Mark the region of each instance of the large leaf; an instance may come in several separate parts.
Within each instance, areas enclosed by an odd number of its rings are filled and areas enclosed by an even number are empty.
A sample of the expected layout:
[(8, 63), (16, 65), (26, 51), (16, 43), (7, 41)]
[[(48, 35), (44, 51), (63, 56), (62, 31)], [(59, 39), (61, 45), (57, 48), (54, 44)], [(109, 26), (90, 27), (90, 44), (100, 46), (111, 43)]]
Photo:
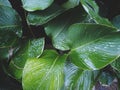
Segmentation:
[(60, 90), (64, 83), (64, 65), (66, 57), (66, 55), (60, 56), (54, 51), (52, 50), (46, 50), (39, 59), (32, 58), (27, 60), (27, 62), (24, 68), (22, 81), (23, 89), (26, 90)]
[(81, 0), (67, 0), (69, 1), (65, 2), (62, 6), (67, 9), (73, 8), (79, 5), (80, 1)]
[(5, 6), (12, 7), (9, 1), (7, 0), (0, 0), (0, 7), (1, 5)]
[(93, 86), (93, 81), (95, 84), (94, 80), (98, 74), (98, 72), (96, 71), (84, 71), (79, 68), (76, 66), (72, 64), (66, 64), (65, 73), (66, 78), (65, 79), (65, 90), (91, 90), (92, 89), (94, 85)]
[(96, 23), (100, 24), (104, 24), (107, 25), (112, 26), (111, 22), (110, 22), (105, 18), (101, 17), (99, 14), (99, 8), (95, 1), (96, 0), (80, 0), (82, 5), (88, 14), (94, 19)]
[(42, 11), (38, 11), (29, 13), (28, 14), (27, 18), (28, 24), (33, 25), (41, 25), (46, 23), (54, 18), (63, 12), (64, 12), (64, 9), (61, 7), (55, 4), (51, 5), (48, 9)]
[(116, 29), (102, 25), (90, 24), (75, 24), (71, 26), (68, 31), (68, 39), (67, 43), (71, 50), (69, 54), (70, 57), (73, 63), (78, 66), (84, 69), (95, 69), (93, 70), (99, 69), (104, 67), (119, 57), (120, 53), (120, 32), (115, 32)]
[(54, 0), (22, 0), (23, 6), (24, 9), (28, 11), (34, 11), (39, 10), (43, 10), (47, 8), (52, 4)]
[(22, 34), (21, 25), (21, 21), (19, 15), (15, 12), (16, 11), (11, 8), (12, 7), (2, 6), (0, 4), (0, 47), (9, 47), (13, 45), (16, 41), (19, 36), (20, 38)]
[(27, 42), (24, 43), (26, 44), (23, 44), (19, 50), (18, 52), (17, 50), (17, 52), (12, 59), (9, 65), (8, 70), (9, 74), (13, 77), (17, 79), (21, 79), (23, 69), (27, 59), (30, 58), (36, 58), (40, 57), (41, 53), (42, 54), (44, 47), (44, 39), (33, 39), (35, 40), (31, 40)]
[(66, 40), (65, 42), (67, 32), (69, 27), (71, 24), (83, 21), (86, 16), (86, 14), (83, 9), (84, 8), (78, 7), (75, 8), (70, 10), (69, 10), (65, 13), (64, 13), (55, 19), (50, 22), (46, 25), (45, 30), (48, 36), (51, 37), (52, 41), (54, 47), (61, 50), (68, 50), (69, 48), (66, 44)]

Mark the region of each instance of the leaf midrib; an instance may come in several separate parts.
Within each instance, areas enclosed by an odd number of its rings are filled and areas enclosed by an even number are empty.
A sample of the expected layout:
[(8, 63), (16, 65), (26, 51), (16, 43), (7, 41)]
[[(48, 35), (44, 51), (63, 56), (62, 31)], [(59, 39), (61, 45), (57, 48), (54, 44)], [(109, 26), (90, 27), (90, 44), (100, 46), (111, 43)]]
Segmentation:
[(45, 76), (41, 81), (37, 89), (38, 90), (38, 89), (44, 81), (51, 71), (55, 65), (55, 64), (57, 61), (59, 57), (58, 55), (53, 62), (53, 63), (50, 68), (48, 72), (47, 72)]
[(2, 25), (4, 26), (0, 26), (0, 29), (5, 28), (11, 28), (20, 27), (20, 25)]
[(111, 36), (107, 34), (108, 35), (105, 35), (102, 37), (96, 39), (85, 44), (74, 48), (72, 49), (71, 50), (71, 51), (75, 51), (77, 49), (82, 48), (96, 41), (100, 39), (102, 39), (108, 36)]

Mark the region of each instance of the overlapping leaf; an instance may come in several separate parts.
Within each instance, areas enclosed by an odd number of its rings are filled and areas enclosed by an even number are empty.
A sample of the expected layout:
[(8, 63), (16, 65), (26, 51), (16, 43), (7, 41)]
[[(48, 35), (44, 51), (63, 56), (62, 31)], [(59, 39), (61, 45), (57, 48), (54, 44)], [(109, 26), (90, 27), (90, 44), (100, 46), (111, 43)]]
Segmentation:
[(94, 86), (93, 83), (95, 83), (94, 80), (98, 74), (98, 71), (84, 71), (76, 66), (72, 64), (68, 63), (67, 64), (65, 70), (65, 77), (66, 75), (65, 82), (65, 89), (63, 90), (91, 90), (93, 87)]
[(39, 10), (43, 10), (47, 8), (52, 4), (54, 0), (22, 0), (23, 6), (24, 9), (28, 11), (34, 11)]
[(51, 5), (48, 9), (42, 11), (38, 11), (29, 13), (28, 14), (27, 18), (28, 24), (33, 25), (41, 25), (46, 23), (54, 18), (60, 14), (64, 12), (64, 9), (61, 7), (55, 4)]
[(67, 0), (69, 1), (65, 2), (62, 6), (67, 9), (73, 8), (79, 5), (80, 1), (81, 0)]
[(115, 32), (116, 29), (114, 28), (108, 27), (103, 25), (89, 24), (75, 24), (71, 26), (68, 31), (68, 45), (71, 49), (69, 55), (73, 63), (78, 66), (83, 68), (84, 69), (98, 69), (102, 68), (107, 65), (113, 61), (117, 58), (119, 57), (120, 53), (120, 32)]
[(117, 60), (111, 63), (111, 66), (116, 70), (119, 72), (120, 72), (120, 58), (117, 59)]
[(23, 87), (24, 90), (60, 90), (62, 87), (64, 83), (64, 64), (66, 59), (66, 55), (61, 56), (56, 53), (55, 51), (51, 50), (46, 50), (39, 59), (35, 59), (35, 58), (28, 59), (28, 60), (24, 68), (22, 81)]
[(3, 47), (1, 48), (5, 47), (9, 47), (13, 45), (16, 41), (19, 36), (20, 38), (22, 34), (21, 25), (21, 21), (19, 16), (15, 10), (14, 10), (10, 7), (2, 5), (0, 5), (0, 47)]
[(17, 52), (12, 59), (9, 65), (8, 71), (11, 75), (12, 76), (17, 79), (21, 79), (23, 69), (27, 59), (30, 58), (37, 58), (42, 54), (44, 47), (44, 39), (33, 39), (35, 40), (31, 40), (24, 43), (26, 44), (23, 44), (21, 48)]
[(78, 7), (75, 8), (70, 10), (65, 13), (64, 13), (55, 19), (50, 22), (46, 25), (45, 30), (47, 34), (52, 40), (53, 46), (58, 49), (63, 50), (68, 50), (69, 48), (66, 44), (66, 40), (64, 39), (68, 38), (66, 36), (69, 26), (74, 23), (81, 22), (83, 21), (86, 16), (86, 14), (83, 9), (84, 8)]
[(96, 23), (101, 24), (110, 25), (108, 26), (113, 26), (110, 21), (107, 20), (109, 19), (104, 18), (99, 15), (99, 8), (95, 1), (96, 0), (80, 0), (82, 5), (88, 14), (94, 19)]

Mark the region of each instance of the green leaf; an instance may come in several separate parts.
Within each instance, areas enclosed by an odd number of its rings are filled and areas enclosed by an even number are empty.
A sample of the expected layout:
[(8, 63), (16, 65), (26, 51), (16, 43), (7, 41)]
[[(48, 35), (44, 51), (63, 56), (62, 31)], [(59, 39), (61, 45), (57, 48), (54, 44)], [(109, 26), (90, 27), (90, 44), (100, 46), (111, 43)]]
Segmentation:
[(21, 27), (22, 29), (21, 25), (21, 21), (19, 16), (16, 12), (16, 11), (9, 7), (5, 6), (0, 6), (0, 47), (3, 47), (1, 48), (5, 47), (9, 47), (13, 45), (16, 41), (18, 38), (19, 37), (21, 37), (22, 33)]
[[(94, 81), (94, 77), (96, 77), (96, 75), (92, 72), (94, 71), (84, 71), (79, 68), (76, 66), (72, 64), (67, 64), (65, 70), (65, 76), (66, 74), (65, 83), (65, 90), (92, 90), (90, 89), (94, 86), (92, 85)], [(94, 72), (96, 72), (95, 70)]]
[(68, 31), (68, 42), (67, 40), (68, 45), (71, 49), (70, 53), (69, 54), (70, 57), (72, 62), (76, 65), (84, 69), (92, 69), (94, 70), (99, 69), (104, 67), (116, 59), (120, 56), (120, 32), (115, 32), (116, 29), (114, 28), (108, 27), (103, 25), (91, 24), (79, 24), (79, 23), (71, 26)]
[(120, 31), (120, 15), (119, 15), (115, 17), (114, 17), (112, 21), (113, 25), (119, 29)]
[(99, 80), (102, 84), (106, 85), (110, 85), (113, 81), (115, 79), (115, 75), (112, 73), (102, 72), (99, 78)]
[(7, 59), (9, 58), (9, 48), (0, 48), (0, 60)]
[(1, 5), (5, 6), (12, 7), (9, 1), (7, 0), (0, 0), (0, 7)]
[(39, 59), (35, 59), (35, 58), (28, 59), (27, 63), (25, 65), (23, 72), (23, 76), (22, 81), (23, 89), (26, 90), (60, 90), (64, 83), (64, 65), (66, 57), (66, 55), (60, 56), (54, 51), (52, 50), (46, 50)]
[(73, 24), (74, 23), (80, 22), (83, 21), (86, 16), (86, 14), (83, 9), (84, 8), (79, 7), (75, 7), (77, 8), (71, 9), (69, 10), (53, 20), (46, 25), (45, 30), (47, 34), (52, 40), (53, 46), (58, 49), (63, 50), (68, 50), (69, 48), (66, 44), (66, 36), (69, 26)]
[(23, 6), (24, 9), (28, 11), (34, 11), (39, 10), (43, 10), (47, 8), (52, 4), (54, 0), (22, 0)]
[(111, 63), (111, 66), (116, 70), (119, 72), (120, 72), (120, 58), (117, 59), (117, 60)]
[(51, 5), (48, 9), (41, 11), (39, 11), (28, 13), (27, 20), (28, 24), (33, 25), (41, 25), (46, 23), (54, 18), (60, 14), (64, 12), (64, 9), (61, 7), (55, 4)]
[(113, 26), (110, 21), (107, 21), (109, 20), (100, 16), (99, 15), (99, 8), (95, 1), (93, 0), (80, 0), (82, 5), (88, 14), (94, 19), (96, 23), (101, 24), (110, 25), (108, 26)]
[(73, 8), (79, 5), (80, 1), (81, 0), (67, 0), (69, 1), (65, 2), (62, 6), (67, 9)]
[(24, 43), (14, 56), (11, 61), (8, 68), (8, 71), (11, 76), (17, 79), (21, 79), (22, 75), (22, 72), (25, 64), (28, 58), (36, 58), (40, 57), (41, 53), (42, 54), (44, 47), (44, 39), (43, 38), (41, 39), (34, 39), (27, 42), (22, 42)]
[(33, 57), (39, 58), (43, 52), (44, 48), (44, 44), (45, 44), (44, 38), (40, 39), (34, 39), (29, 42), (28, 55), (29, 58), (35, 58)]

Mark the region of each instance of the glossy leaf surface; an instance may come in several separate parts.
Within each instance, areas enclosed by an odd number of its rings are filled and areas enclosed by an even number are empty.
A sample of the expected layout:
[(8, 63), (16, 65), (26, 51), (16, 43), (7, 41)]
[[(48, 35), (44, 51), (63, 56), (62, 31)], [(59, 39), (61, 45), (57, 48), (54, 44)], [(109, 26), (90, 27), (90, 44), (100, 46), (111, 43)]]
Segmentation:
[(52, 5), (47, 9), (42, 11), (40, 11), (32, 12), (28, 14), (27, 19), (28, 23), (31, 25), (41, 25), (46, 23), (54, 18), (63, 12), (64, 12), (64, 9), (61, 7), (55, 4), (54, 4)]
[(64, 64), (66, 59), (66, 55), (60, 56), (54, 51), (52, 50), (46, 50), (39, 59), (35, 59), (35, 58), (28, 59), (28, 60), (24, 68), (22, 81), (23, 87), (24, 90), (60, 90), (64, 83)]
[(72, 64), (68, 64), (68, 62), (65, 69), (65, 76), (66, 74), (65, 83), (65, 89), (63, 90), (91, 90), (93, 86), (92, 84), (93, 84), (95, 76), (96, 77), (98, 73), (97, 71), (84, 71), (76, 66)]
[(23, 6), (24, 9), (28, 11), (34, 11), (39, 10), (43, 10), (47, 8), (52, 4), (54, 0), (22, 0)]
[(9, 1), (7, 0), (0, 0), (0, 6), (3, 6), (1, 5), (11, 7), (11, 5)]
[[(94, 70), (102, 68), (107, 65), (113, 61), (117, 58), (119, 57), (120, 53), (120, 33), (118, 32), (114, 32), (116, 29), (109, 27), (103, 26), (105, 25), (88, 24), (74, 24), (69, 28), (68, 37), (69, 39), (68, 44), (71, 49), (69, 55), (73, 63), (78, 66), (83, 68), (84, 69), (92, 69)], [(110, 32), (112, 33), (107, 33)]]
[(67, 50), (70, 48), (65, 44), (67, 44), (66, 42), (66, 38), (68, 37), (66, 37), (68, 29), (71, 24), (83, 21), (86, 16), (86, 14), (82, 8), (80, 7), (79, 7), (69, 10), (65, 13), (64, 13), (50, 22), (46, 25), (45, 30), (47, 34), (52, 40), (53, 46), (58, 49), (63, 50)]
[(99, 15), (99, 8), (97, 4), (94, 0), (80, 0), (82, 5), (88, 14), (94, 19), (96, 23), (101, 24), (110, 25), (108, 26), (113, 26), (110, 21), (107, 20), (109, 19), (104, 18)]
[(79, 5), (80, 1), (81, 0), (67, 0), (69, 1), (65, 2), (62, 6), (67, 9), (73, 8)]
[(12, 59), (9, 65), (8, 71), (11, 75), (13, 77), (17, 79), (21, 79), (23, 69), (26, 62), (28, 58), (36, 58), (40, 57), (41, 53), (42, 54), (44, 47), (44, 39), (33, 39), (35, 40), (31, 40), (27, 42), (23, 42), (26, 44), (23, 44), (21, 48), (17, 52)]
[(5, 47), (9, 47), (13, 45), (16, 41), (19, 36), (20, 38), (22, 34), (21, 25), (21, 21), (19, 16), (15, 10), (14, 10), (10, 7), (4, 6), (0, 6), (0, 47), (3, 47), (1, 48)]
[(111, 63), (111, 66), (116, 70), (119, 72), (120, 72), (120, 58), (117, 59), (117, 60)]

